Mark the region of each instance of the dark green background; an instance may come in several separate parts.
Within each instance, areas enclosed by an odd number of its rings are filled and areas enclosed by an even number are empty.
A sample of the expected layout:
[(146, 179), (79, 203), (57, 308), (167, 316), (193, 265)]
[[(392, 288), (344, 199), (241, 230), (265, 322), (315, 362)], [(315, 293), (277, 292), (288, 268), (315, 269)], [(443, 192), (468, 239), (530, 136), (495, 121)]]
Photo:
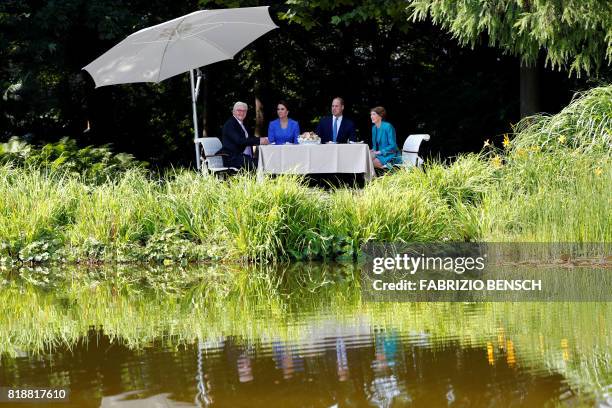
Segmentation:
[[(271, 13), (280, 28), (263, 36), (237, 55), (234, 60), (220, 62), (204, 68), (206, 77), (204, 95), (199, 101), (200, 113), (206, 102), (206, 128), (209, 136), (217, 136), (233, 102), (241, 99), (250, 104), (249, 121), (254, 126), (255, 96), (263, 102), (265, 117), (264, 136), (268, 121), (275, 118), (275, 103), (281, 98), (289, 100), (292, 117), (300, 122), (302, 130), (313, 130), (318, 117), (329, 113), (332, 96), (341, 95), (346, 99), (346, 114), (356, 122), (361, 139), (370, 140), (369, 108), (379, 104), (387, 108), (390, 122), (396, 127), (400, 145), (410, 133), (431, 133), (432, 141), (424, 146), (426, 155), (448, 157), (462, 151), (478, 151), (485, 139), (499, 140), (519, 118), (519, 60), (490, 47), (462, 48), (444, 31), (428, 22), (411, 23), (402, 9), (373, 8), (373, 12), (347, 18), (357, 5), (367, 5), (372, 2), (339, 2), (331, 11), (302, 4), (292, 21), (281, 17), (291, 8), (290, 1), (272, 1)], [(155, 167), (193, 165), (192, 123), (188, 74), (180, 75), (158, 84), (138, 84), (111, 86), (95, 89), (92, 79), (81, 68), (136, 30), (200, 9), (263, 5), (252, 1), (213, 2), (149, 0), (96, 0), (26, 1), (4, 0), (0, 6), (0, 142), (16, 134), (34, 143), (55, 141), (64, 136), (75, 138), (80, 145), (112, 143), (115, 150), (131, 153)], [(568, 78), (567, 73), (552, 71), (540, 65), (541, 111), (555, 113), (568, 103), (574, 92), (611, 79), (610, 68), (590, 78)], [(84, 132), (89, 121), (91, 130)]]

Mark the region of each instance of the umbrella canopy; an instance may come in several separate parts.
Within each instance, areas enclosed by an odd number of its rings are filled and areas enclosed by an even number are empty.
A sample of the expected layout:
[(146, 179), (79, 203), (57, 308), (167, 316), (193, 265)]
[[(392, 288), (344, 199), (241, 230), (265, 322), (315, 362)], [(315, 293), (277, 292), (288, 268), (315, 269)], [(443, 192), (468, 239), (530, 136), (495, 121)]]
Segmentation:
[(199, 133), (198, 129), (196, 101), (198, 96), (201, 75), (198, 69), (198, 82), (194, 81), (194, 70), (200, 67), (231, 58), (243, 48), (253, 41), (269, 31), (278, 28), (270, 18), (267, 6), (255, 7), (197, 11), (152, 27), (146, 28), (132, 34), (95, 60), (83, 68), (93, 77), (96, 87), (118, 84), (144, 82), (158, 82), (181, 73), (190, 72), (196, 164), (199, 170), (201, 163), (198, 142)]
[(277, 27), (271, 19), (267, 7), (257, 7), (197, 11), (181, 17), (144, 29), (132, 34), (95, 60), (83, 68), (92, 76), (97, 87), (116, 84), (142, 82), (158, 82), (181, 73), (223, 60), (230, 59), (240, 50), (259, 37)]

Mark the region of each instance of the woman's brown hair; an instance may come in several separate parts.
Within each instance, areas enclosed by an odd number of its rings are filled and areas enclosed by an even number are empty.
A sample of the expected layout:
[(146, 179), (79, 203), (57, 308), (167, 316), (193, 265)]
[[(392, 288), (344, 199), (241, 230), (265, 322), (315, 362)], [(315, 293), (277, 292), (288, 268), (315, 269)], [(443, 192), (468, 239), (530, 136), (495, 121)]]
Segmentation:
[(281, 100), (278, 101), (277, 106), (279, 105), (283, 105), (287, 110), (288, 111), (289, 111), (289, 107), (287, 102), (286, 101), (281, 99)]
[(380, 106), (376, 106), (369, 111), (374, 112), (380, 116), (381, 116), (382, 120), (386, 118), (386, 111), (384, 107)]

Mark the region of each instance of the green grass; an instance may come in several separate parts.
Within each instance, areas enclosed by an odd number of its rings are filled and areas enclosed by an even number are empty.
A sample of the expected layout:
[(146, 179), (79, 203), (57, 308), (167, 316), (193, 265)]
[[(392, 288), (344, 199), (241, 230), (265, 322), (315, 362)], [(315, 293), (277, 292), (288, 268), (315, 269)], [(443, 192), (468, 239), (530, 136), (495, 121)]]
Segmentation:
[(488, 193), (482, 208), (485, 219), (482, 225), (482, 239), (487, 240), (557, 242), (610, 242), (612, 238), (612, 217), (609, 210), (612, 202), (612, 109), (612, 85), (593, 89), (576, 96), (573, 102), (556, 115), (530, 117), (517, 124), (515, 137), (506, 145), (503, 154), (504, 163), (499, 170), (499, 180), (495, 188)]
[(515, 131), (519, 135), (513, 144), (514, 149), (526, 149), (537, 147), (545, 151), (557, 152), (561, 146), (598, 156), (610, 154), (612, 142), (612, 86), (601, 86), (575, 95), (573, 101), (559, 113), (555, 115), (539, 115), (526, 118), (517, 124)]
[[(180, 257), (169, 248), (165, 255), (168, 260), (186, 259), (194, 260), (198, 254), (216, 248), (213, 255), (232, 260), (267, 260), (350, 257), (367, 241), (423, 241), (475, 239), (473, 209), (469, 208), (478, 192), (471, 187), (472, 175), (466, 175), (463, 180), (453, 180), (452, 173), (467, 160), (486, 168), (476, 158), (459, 159), (454, 166), (433, 165), (430, 173), (402, 171), (372, 183), (362, 190), (341, 189), (329, 192), (307, 187), (299, 178), (288, 176), (257, 182), (253, 176), (245, 174), (234, 177), (226, 182), (185, 171), (160, 181), (148, 179), (142, 172), (128, 172), (118, 179), (96, 186), (85, 185), (74, 178), (53, 176), (34, 170), (0, 167), (0, 190), (7, 198), (0, 209), (0, 238), (4, 244), (4, 255), (13, 259), (20, 258), (19, 251), (33, 253), (44, 243), (53, 242), (44, 259), (106, 261), (117, 260), (123, 252), (133, 252), (136, 259), (146, 257), (149, 244), (170, 235), (188, 242), (189, 253)], [(436, 179), (446, 173), (450, 175), (446, 183)]]
[(89, 183), (88, 178), (42, 167), (16, 167), (10, 163), (0, 166), (0, 263), (65, 261), (72, 262), (146, 261), (183, 263), (208, 259), (238, 261), (271, 261), (311, 259), (354, 258), (363, 244), (372, 241), (392, 242), (469, 241), (612, 242), (612, 220), (610, 214), (612, 183), (611, 131), (612, 127), (612, 86), (594, 89), (581, 95), (557, 115), (527, 118), (516, 126), (517, 131), (502, 148), (488, 147), (478, 154), (461, 155), (450, 163), (428, 162), (423, 169), (400, 170), (376, 179), (361, 189), (341, 188), (329, 191), (308, 187), (300, 177), (285, 176), (258, 181), (253, 175), (241, 174), (226, 181), (188, 171), (177, 171), (159, 179), (137, 168), (125, 170), (104, 182)]
[(483, 218), (482, 227), (483, 240), (496, 241), (559, 242), (610, 242), (612, 238), (611, 198), (612, 184), (612, 164), (610, 156), (604, 157), (595, 157), (585, 154), (573, 154), (570, 150), (551, 153), (537, 153), (524, 157), (517, 157), (512, 153), (508, 158), (508, 164), (503, 170), (498, 188), (486, 195), (482, 207)]

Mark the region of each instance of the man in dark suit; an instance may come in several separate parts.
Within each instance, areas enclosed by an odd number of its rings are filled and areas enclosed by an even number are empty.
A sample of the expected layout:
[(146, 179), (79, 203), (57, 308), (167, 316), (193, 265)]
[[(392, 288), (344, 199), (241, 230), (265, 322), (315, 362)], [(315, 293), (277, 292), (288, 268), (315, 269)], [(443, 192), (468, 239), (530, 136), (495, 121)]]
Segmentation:
[(254, 137), (249, 133), (244, 125), (244, 120), (248, 111), (248, 107), (246, 103), (242, 102), (235, 102), (232, 112), (233, 116), (227, 120), (222, 129), (222, 149), (217, 153), (223, 155), (223, 160), (224, 166), (238, 168), (238, 169), (245, 168), (251, 170), (256, 168), (257, 164), (253, 157), (253, 151), (252, 146), (263, 145), (268, 144), (268, 139), (264, 138)]
[(356, 141), (355, 127), (353, 123), (350, 119), (343, 117), (344, 101), (340, 96), (333, 99), (331, 109), (332, 116), (323, 117), (320, 121), (315, 132), (321, 139), (321, 143), (333, 142), (338, 143), (347, 143), (350, 141)]

